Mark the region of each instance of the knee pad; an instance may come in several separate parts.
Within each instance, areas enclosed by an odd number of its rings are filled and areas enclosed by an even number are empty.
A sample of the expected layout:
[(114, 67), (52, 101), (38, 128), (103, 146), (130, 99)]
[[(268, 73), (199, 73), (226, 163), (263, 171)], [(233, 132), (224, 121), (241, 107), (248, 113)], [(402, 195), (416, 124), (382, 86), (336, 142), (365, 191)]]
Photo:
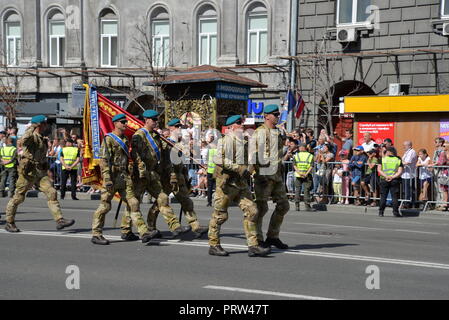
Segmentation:
[(158, 195), (157, 202), (158, 206), (164, 207), (162, 206), (168, 206), (169, 204), (169, 198), (167, 194), (162, 192)]
[(129, 207), (131, 212), (135, 212), (139, 211), (139, 201), (134, 197), (132, 198), (131, 198), (127, 200), (128, 204)]
[(275, 211), (282, 215), (284, 215), (289, 211), (290, 207), (290, 205), (288, 201), (286, 200), (282, 200), (276, 203), (276, 207)]
[(245, 220), (252, 222), (256, 222), (258, 216), (258, 212), (257, 207), (253, 205), (254, 206), (248, 206), (245, 211), (245, 215), (244, 213)]
[(216, 211), (215, 213), (218, 226), (224, 223), (228, 220), (228, 212), (226, 211)]

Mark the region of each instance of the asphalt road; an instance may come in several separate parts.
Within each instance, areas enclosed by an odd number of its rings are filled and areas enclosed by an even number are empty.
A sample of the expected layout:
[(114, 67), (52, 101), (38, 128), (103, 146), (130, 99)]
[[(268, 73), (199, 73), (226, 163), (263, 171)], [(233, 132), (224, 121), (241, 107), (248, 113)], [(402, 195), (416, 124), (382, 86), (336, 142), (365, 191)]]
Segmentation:
[[(222, 245), (231, 253), (229, 257), (208, 256), (207, 239), (193, 239), (192, 234), (185, 234), (181, 240), (164, 239), (147, 246), (139, 242), (124, 242), (120, 240), (120, 230), (111, 228), (117, 202), (107, 217), (105, 235), (112, 243), (108, 246), (97, 246), (90, 243), (92, 214), (99, 202), (91, 200), (74, 201), (65, 199), (61, 203), (65, 217), (77, 219), (74, 227), (58, 232), (43, 198), (28, 198), (18, 209), (17, 226), (24, 232), (9, 235), (3, 228), (5, 207), (8, 199), (0, 199), (2, 218), (0, 224), (0, 299), (162, 299), (223, 300), (328, 299), (449, 299), (449, 214), (423, 214), (418, 217), (393, 218), (391, 208), (382, 219), (372, 210), (364, 211), (363, 207), (331, 206), (327, 212), (311, 213), (290, 211), (284, 221), (280, 238), (292, 248), (287, 251), (274, 250), (267, 258), (248, 258), (242, 226), (242, 214), (237, 207), (230, 208), (230, 219), (222, 226)], [(202, 224), (207, 224), (211, 211), (204, 200), (195, 200), (195, 207)], [(160, 216), (157, 226), (165, 235), (169, 235), (167, 226)], [(145, 216), (150, 204), (142, 204)], [(76, 286), (76, 275), (79, 270), (79, 290)], [(179, 213), (179, 204), (173, 204), (174, 211)], [(265, 217), (264, 231), (269, 219)]]

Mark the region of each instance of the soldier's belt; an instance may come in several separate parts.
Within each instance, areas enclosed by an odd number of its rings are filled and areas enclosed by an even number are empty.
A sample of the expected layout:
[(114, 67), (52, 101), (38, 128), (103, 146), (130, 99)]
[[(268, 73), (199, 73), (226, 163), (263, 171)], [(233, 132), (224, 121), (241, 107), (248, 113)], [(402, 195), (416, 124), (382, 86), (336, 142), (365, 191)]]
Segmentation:
[(128, 167), (126, 166), (113, 166), (115, 165), (111, 166), (111, 170), (113, 173), (117, 173), (128, 172)]

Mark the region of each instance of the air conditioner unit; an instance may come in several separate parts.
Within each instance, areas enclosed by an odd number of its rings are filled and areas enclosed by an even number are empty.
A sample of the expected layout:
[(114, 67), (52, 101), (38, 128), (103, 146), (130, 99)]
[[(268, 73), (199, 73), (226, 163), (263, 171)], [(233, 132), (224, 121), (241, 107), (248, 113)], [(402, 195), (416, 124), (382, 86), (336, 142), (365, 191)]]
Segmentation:
[(409, 94), (409, 90), (410, 84), (404, 83), (392, 83), (390, 84), (389, 85), (389, 95), (392, 96), (407, 95)]
[(443, 36), (449, 36), (449, 23), (443, 23), (443, 28), (442, 32)]
[(357, 41), (357, 35), (358, 37), (357, 30), (354, 28), (346, 27), (348, 28), (337, 28), (337, 33), (336, 38), (337, 42), (345, 43), (349, 42), (353, 42)]

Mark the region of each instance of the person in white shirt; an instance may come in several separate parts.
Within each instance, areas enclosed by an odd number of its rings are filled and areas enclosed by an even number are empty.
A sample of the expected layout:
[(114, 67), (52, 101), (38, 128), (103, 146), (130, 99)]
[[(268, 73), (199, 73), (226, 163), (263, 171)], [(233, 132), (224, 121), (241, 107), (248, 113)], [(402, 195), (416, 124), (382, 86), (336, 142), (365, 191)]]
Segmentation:
[(370, 151), (375, 148), (375, 142), (376, 141), (372, 140), (371, 133), (367, 132), (368, 133), (364, 133), (363, 140), (364, 138), (364, 142), (362, 145), (364, 152), (366, 152)]
[(401, 176), (403, 184), (404, 194), (404, 199), (412, 201), (405, 203), (404, 207), (409, 208), (414, 207), (415, 197), (414, 192), (415, 194), (415, 178), (416, 164), (418, 159), (416, 151), (412, 149), (412, 141), (404, 141), (403, 146), (405, 152), (402, 158), (402, 160), (404, 167), (404, 171)]

